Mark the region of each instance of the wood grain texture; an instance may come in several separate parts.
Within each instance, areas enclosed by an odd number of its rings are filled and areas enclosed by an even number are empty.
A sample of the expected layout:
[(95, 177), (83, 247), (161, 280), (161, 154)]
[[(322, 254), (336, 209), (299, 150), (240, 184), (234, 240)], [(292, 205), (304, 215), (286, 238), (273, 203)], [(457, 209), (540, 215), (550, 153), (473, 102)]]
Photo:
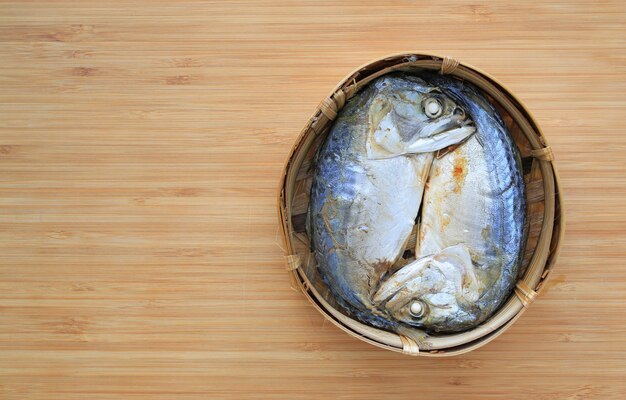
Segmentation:
[[(24, 1), (0, 2), (0, 399), (369, 398), (522, 398), (545, 399), (622, 398), (626, 390), (626, 137), (622, 124), (626, 111), (626, 7), (622, 1), (516, 2), (312, 2)], [(494, 342), (471, 354), (449, 359), (418, 359), (379, 350), (352, 338), (328, 323), (297, 293), (291, 290), (285, 273), (275, 209), (277, 181), (292, 142), (320, 100), (353, 68), (376, 57), (406, 50), (452, 55), (492, 74), (514, 91), (535, 115), (553, 146), (560, 170), (568, 223), (562, 254), (548, 288), (518, 323)]]

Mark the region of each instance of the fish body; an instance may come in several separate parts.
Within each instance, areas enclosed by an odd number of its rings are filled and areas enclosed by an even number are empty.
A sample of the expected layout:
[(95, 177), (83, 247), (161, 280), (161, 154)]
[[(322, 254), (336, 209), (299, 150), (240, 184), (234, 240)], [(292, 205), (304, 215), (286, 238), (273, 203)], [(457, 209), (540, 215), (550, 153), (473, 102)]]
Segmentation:
[[(477, 131), (453, 151), (433, 161), (423, 200), (416, 262), (408, 265), (386, 281), (375, 296), (377, 302), (397, 319), (409, 325), (434, 332), (452, 332), (466, 330), (481, 323), (497, 309), (509, 295), (516, 282), (525, 241), (525, 192), (519, 153), (498, 113), (479, 91), (469, 84), (446, 78), (433, 78), (442, 91), (458, 101), (470, 115), (476, 125)], [(417, 309), (425, 309), (420, 315), (412, 315), (406, 311), (413, 305)], [(442, 278), (448, 281), (448, 285), (441, 285)]]
[(331, 129), (325, 142), (316, 156), (308, 218), (308, 228), (320, 274), (337, 300), (358, 319), (375, 326), (392, 329), (396, 322), (372, 303), (372, 297), (381, 283), (381, 279), (401, 255), (415, 223), (427, 177), (433, 160), (433, 151), (461, 141), (475, 131), (454, 101), (421, 79), (403, 74), (385, 76), (375, 81), (346, 104)]

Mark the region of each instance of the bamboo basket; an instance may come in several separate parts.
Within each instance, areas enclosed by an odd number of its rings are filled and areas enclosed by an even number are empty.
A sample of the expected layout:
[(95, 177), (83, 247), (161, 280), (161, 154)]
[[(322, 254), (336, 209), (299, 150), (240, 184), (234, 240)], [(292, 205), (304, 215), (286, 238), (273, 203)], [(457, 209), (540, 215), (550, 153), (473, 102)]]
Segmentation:
[[(453, 59), (430, 55), (408, 53), (394, 55), (373, 61), (359, 68), (345, 78), (320, 104), (298, 137), (285, 164), (279, 187), (278, 210), (288, 273), (293, 288), (302, 291), (305, 296), (324, 317), (349, 334), (378, 347), (410, 355), (438, 357), (462, 354), (481, 347), (501, 334), (517, 320), (541, 292), (557, 259), (564, 233), (564, 217), (553, 154), (536, 122), (520, 101), (500, 83), (482, 71)], [(368, 326), (344, 314), (320, 278), (305, 229), (305, 221), (313, 172), (312, 160), (318, 148), (324, 141), (333, 121), (348, 99), (374, 79), (394, 71), (414, 71), (433, 70), (471, 82), (480, 88), (500, 112), (521, 153), (526, 183), (528, 238), (519, 279), (514, 292), (502, 307), (484, 323), (468, 331), (453, 334), (428, 336), (425, 342), (419, 345), (407, 337)], [(410, 239), (407, 249), (416, 244)]]

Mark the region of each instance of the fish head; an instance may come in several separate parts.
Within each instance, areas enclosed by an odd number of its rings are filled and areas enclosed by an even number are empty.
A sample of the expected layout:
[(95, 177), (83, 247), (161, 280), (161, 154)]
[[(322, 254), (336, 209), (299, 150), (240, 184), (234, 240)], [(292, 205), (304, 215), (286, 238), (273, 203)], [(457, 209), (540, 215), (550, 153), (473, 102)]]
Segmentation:
[(369, 159), (381, 159), (410, 154), (433, 152), (461, 142), (476, 131), (472, 120), (461, 106), (438, 88), (415, 76), (406, 75), (383, 77), (376, 82), (377, 94), (370, 103), (368, 112), (369, 122), (369, 130), (366, 145)]
[(437, 255), (424, 257), (406, 265), (384, 282), (374, 296), (373, 301), (378, 308), (383, 310), (393, 319), (411, 326), (436, 331), (462, 330), (474, 324), (480, 318), (480, 310), (476, 304), (485, 287), (476, 276), (468, 251), (465, 245), (458, 245), (445, 249)]

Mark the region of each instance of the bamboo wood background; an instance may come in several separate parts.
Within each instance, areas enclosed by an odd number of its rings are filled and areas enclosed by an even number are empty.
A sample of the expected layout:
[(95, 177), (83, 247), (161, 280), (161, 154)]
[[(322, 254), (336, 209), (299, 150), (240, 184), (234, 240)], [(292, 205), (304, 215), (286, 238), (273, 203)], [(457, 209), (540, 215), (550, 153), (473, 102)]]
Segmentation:
[[(0, 2), (0, 399), (32, 399), (369, 398), (519, 398), (550, 399), (623, 398), (626, 388), (626, 169), (623, 121), (626, 111), (626, 6), (620, 1), (550, 3), (541, 1), (475, 2), (257, 2), (91, 1)], [(451, 55), (491, 73), (518, 95), (535, 115), (554, 149), (560, 171), (568, 223), (562, 254), (546, 291), (510, 331), (480, 350), (453, 359), (421, 359), (382, 351), (350, 337), (325, 321), (300, 295), (289, 288), (280, 242), (275, 207), (278, 178), (292, 142), (320, 100), (353, 68), (376, 57), (406, 50)]]

